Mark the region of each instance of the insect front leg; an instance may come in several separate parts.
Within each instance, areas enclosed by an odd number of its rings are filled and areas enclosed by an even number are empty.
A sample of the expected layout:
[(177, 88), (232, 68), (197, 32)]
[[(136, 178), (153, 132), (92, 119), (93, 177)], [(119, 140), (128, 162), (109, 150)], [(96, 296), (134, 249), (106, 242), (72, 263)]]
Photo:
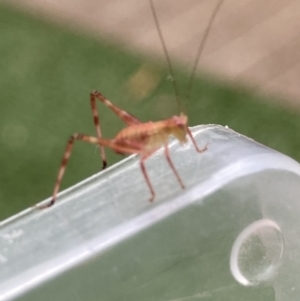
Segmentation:
[(200, 149), (197, 144), (189, 128), (187, 126), (187, 132), (197, 152), (201, 153), (207, 150), (208, 143), (206, 144), (204, 148)]

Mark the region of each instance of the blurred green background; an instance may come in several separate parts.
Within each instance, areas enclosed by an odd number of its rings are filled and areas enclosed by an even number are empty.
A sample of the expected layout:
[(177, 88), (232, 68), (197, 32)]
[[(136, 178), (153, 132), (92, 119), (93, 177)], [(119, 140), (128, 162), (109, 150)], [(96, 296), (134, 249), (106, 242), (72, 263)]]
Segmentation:
[[(163, 65), (124, 51), (121, 46), (112, 46), (83, 34), (75, 33), (64, 28), (47, 23), (11, 9), (0, 4), (0, 89), (1, 93), (0, 110), (0, 220), (7, 217), (50, 196), (67, 139), (74, 131), (94, 135), (95, 131), (90, 107), (89, 94), (95, 89), (99, 90), (111, 100), (143, 121), (163, 119), (178, 113), (177, 106), (172, 85), (167, 76), (167, 72)], [(297, 134), (300, 128), (300, 119), (297, 113), (275, 104), (273, 100), (263, 99), (254, 91), (236, 87), (210, 77), (203, 75), (195, 80), (192, 96), (187, 107), (191, 125), (210, 123), (225, 125), (268, 146), (299, 160), (300, 143)], [(68, 187), (100, 170), (101, 164), (98, 147), (87, 145), (79, 142), (75, 147), (61, 189)], [(99, 112), (105, 138), (112, 138), (124, 124), (107, 109), (99, 104)], [(176, 78), (182, 91), (186, 88), (188, 77), (188, 70), (176, 69)], [(123, 158), (108, 150), (108, 161), (110, 165)]]

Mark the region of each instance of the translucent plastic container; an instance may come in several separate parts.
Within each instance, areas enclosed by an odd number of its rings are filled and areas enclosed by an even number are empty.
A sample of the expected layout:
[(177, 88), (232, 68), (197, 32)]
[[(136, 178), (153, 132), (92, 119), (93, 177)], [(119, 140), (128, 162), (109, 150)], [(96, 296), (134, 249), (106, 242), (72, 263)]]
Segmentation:
[(187, 188), (182, 191), (161, 150), (145, 163), (156, 193), (155, 203), (149, 203), (150, 195), (139, 167), (139, 157), (133, 156), (61, 193), (56, 205), (50, 209), (41, 211), (29, 209), (1, 223), (0, 236), (0, 300), (85, 300), (171, 301), (222, 300), (278, 300), (283, 301), (300, 300), (300, 201), (300, 165), (290, 158), (226, 128), (214, 125), (193, 127), (193, 133), (200, 148), (208, 144), (208, 150), (201, 154), (197, 153), (191, 143), (181, 146), (175, 141), (170, 142), (171, 157)]

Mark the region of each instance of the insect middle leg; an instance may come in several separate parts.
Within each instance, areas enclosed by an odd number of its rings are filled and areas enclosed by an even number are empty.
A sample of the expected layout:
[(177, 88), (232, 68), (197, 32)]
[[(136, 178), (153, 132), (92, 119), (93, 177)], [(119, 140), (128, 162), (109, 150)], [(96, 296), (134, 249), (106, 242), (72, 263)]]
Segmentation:
[(170, 157), (168, 143), (165, 143), (165, 155), (167, 160), (169, 164), (169, 165), (173, 171), (182, 189), (186, 188), (185, 187), (175, 167), (173, 164), (173, 163)]
[[(99, 117), (97, 109), (96, 102), (97, 98), (100, 101), (114, 112), (122, 121), (128, 125), (139, 124), (141, 123), (137, 118), (123, 110), (115, 105), (104, 96), (104, 95), (97, 91), (95, 91), (90, 94), (90, 99), (92, 110), (93, 115), (93, 119), (97, 134), (97, 136), (100, 140), (102, 137), (102, 133), (100, 125)], [(103, 146), (99, 144), (100, 148), (100, 153), (103, 165), (102, 164), (102, 169), (105, 169), (107, 167), (107, 163), (105, 151), (104, 146)]]
[(150, 181), (150, 179), (146, 170), (145, 163), (145, 161), (152, 153), (145, 155), (141, 157), (140, 164), (141, 169), (146, 182), (149, 188), (151, 195), (150, 202), (153, 202), (155, 197), (155, 192), (152, 185)]
[[(150, 202), (153, 202), (155, 197), (155, 192), (151, 183), (147, 172), (145, 166), (145, 160), (154, 153), (152, 152), (141, 157), (140, 165), (142, 172), (150, 191), (151, 195)], [(166, 143), (164, 147), (165, 147), (165, 155), (168, 163), (175, 175), (182, 189), (186, 188), (185, 187), (174, 165), (170, 157), (168, 145), (168, 143)]]

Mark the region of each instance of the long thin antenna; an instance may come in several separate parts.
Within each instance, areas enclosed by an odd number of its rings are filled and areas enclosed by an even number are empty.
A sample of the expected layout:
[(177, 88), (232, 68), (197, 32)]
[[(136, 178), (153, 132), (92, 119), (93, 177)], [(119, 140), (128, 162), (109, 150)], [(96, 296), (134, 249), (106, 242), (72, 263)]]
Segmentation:
[(214, 21), (217, 14), (224, 0), (219, 0), (212, 13), (206, 28), (204, 32), (203, 38), (201, 40), (194, 63), (190, 78), (189, 84), (188, 85), (187, 96), (187, 100), (189, 100), (191, 92), (191, 88), (195, 77), (196, 70), (202, 54), (206, 41), (209, 34)]
[(153, 16), (157, 30), (163, 49), (165, 57), (166, 58), (169, 71), (173, 85), (178, 106), (179, 112), (182, 112), (182, 105), (180, 101), (180, 96), (178, 87), (176, 83), (174, 73), (171, 62), (169, 54), (164, 40), (155, 9), (154, 5), (153, 0), (149, 0)]

